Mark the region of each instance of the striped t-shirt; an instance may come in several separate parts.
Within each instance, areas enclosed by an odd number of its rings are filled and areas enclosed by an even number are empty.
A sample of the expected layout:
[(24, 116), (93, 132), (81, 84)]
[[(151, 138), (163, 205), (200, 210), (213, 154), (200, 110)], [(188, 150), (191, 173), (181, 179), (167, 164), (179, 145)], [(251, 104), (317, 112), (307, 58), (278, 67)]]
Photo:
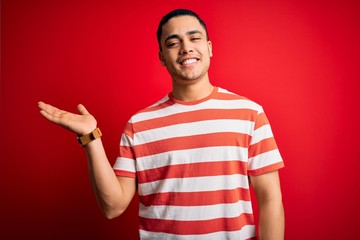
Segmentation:
[(206, 98), (192, 102), (182, 102), (176, 99), (170, 94), (155, 104), (135, 114), (128, 122), (121, 138), (119, 155), (114, 165), (115, 175), (137, 178), (140, 205), (139, 212), (139, 230), (141, 239), (170, 239), (193, 240), (202, 239), (206, 240), (231, 239), (249, 239), (254, 238), (256, 234), (253, 213), (250, 196), (248, 176), (260, 174), (276, 170), (284, 166), (274, 138), (268, 120), (261, 106), (248, 99), (221, 88), (215, 87), (213, 92)]

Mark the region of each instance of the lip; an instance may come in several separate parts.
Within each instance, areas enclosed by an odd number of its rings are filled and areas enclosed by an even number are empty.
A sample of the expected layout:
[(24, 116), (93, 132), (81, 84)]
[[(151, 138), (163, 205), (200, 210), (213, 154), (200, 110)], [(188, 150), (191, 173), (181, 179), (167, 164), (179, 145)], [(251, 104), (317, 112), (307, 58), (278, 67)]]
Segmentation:
[[(177, 62), (181, 65), (184, 66), (196, 64), (199, 60), (199, 58), (194, 56), (189, 56), (187, 57), (179, 58)], [(190, 60), (194, 60), (192, 59), (197, 60), (193, 62), (186, 65), (183, 64), (184, 62)]]

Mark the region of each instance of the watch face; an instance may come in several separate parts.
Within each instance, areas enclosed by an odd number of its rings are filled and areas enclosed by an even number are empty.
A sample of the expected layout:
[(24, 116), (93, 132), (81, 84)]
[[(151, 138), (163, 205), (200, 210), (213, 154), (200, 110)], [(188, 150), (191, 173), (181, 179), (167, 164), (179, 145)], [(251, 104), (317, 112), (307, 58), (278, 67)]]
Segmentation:
[(77, 139), (78, 141), (83, 147), (92, 141), (96, 139), (101, 137), (102, 135), (102, 134), (99, 128), (96, 129), (90, 133), (82, 136), (77, 136)]
[(94, 137), (94, 139), (98, 138), (102, 136), (102, 134), (99, 128), (96, 128), (92, 133), (92, 137)]

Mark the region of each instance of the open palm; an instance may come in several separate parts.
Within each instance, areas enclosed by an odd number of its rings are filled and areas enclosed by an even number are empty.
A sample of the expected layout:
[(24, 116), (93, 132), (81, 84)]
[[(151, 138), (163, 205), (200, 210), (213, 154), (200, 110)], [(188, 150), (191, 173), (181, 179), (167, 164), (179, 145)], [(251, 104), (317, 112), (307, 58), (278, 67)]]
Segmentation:
[(87, 134), (95, 129), (97, 125), (97, 121), (86, 109), (83, 105), (79, 104), (77, 107), (80, 114), (76, 114), (59, 109), (49, 104), (43, 102), (39, 102), (38, 105), (40, 109), (40, 113), (48, 120), (51, 122), (61, 126), (77, 134), (78, 135), (82, 135)]

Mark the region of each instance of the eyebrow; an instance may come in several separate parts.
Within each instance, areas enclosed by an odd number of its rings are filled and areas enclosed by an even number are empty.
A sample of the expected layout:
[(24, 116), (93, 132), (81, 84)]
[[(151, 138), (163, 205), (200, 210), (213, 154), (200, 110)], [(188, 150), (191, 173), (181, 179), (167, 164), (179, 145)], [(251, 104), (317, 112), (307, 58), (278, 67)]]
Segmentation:
[[(168, 38), (167, 36), (164, 42), (166, 43), (168, 40), (173, 39), (180, 39), (180, 36), (177, 34), (171, 34), (173, 35), (169, 35)], [(190, 36), (188, 35), (198, 34), (202, 34), (202, 32), (198, 30), (193, 30), (186, 32), (186, 35)]]

